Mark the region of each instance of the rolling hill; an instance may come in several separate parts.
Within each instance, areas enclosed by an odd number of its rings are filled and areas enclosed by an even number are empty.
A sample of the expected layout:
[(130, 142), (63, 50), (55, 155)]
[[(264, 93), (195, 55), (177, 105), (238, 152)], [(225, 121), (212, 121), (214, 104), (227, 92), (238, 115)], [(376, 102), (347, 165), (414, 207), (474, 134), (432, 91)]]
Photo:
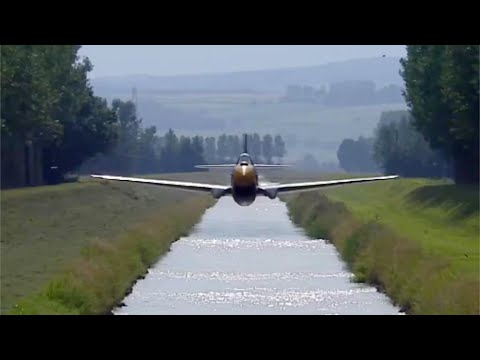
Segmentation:
[(329, 63), (317, 66), (289, 68), (228, 73), (168, 76), (132, 75), (112, 77), (101, 77), (93, 79), (91, 82), (99, 96), (105, 96), (112, 92), (125, 91), (130, 92), (132, 87), (136, 87), (144, 91), (159, 90), (232, 91), (244, 90), (259, 91), (282, 91), (288, 84), (297, 84), (317, 86), (334, 82), (354, 80), (370, 80), (375, 82), (379, 87), (391, 84), (402, 85), (402, 80), (399, 74), (400, 67), (399, 58), (394, 57), (378, 58), (368, 58)]

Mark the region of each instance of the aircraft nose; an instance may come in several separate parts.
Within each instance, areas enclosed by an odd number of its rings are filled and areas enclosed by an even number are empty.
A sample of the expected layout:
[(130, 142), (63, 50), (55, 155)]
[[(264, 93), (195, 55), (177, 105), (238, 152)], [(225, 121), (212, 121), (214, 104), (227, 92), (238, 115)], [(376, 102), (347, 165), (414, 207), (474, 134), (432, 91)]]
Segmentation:
[(242, 167), (241, 165), (241, 171), (243, 176), (250, 176), (252, 175), (254, 171), (252, 167), (247, 165), (243, 165)]
[(253, 183), (255, 178), (254, 174), (254, 170), (249, 166), (240, 166), (234, 174), (235, 182), (239, 185), (243, 185), (243, 186), (252, 184)]

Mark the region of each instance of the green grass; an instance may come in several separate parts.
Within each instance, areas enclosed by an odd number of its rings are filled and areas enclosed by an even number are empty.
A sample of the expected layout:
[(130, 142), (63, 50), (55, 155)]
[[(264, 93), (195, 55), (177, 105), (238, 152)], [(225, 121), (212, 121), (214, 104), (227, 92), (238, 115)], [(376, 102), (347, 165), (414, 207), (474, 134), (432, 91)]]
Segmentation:
[(433, 255), (445, 256), (457, 266), (470, 268), (478, 271), (479, 257), (479, 230), (478, 187), (458, 186), (437, 181), (421, 179), (402, 179), (388, 182), (354, 185), (342, 188), (334, 188), (323, 191), (331, 200), (344, 202), (347, 207), (363, 221), (378, 221), (407, 236), (414, 238)]
[[(1, 191), (2, 224), (1, 232), (1, 312), (6, 313), (21, 299), (41, 291), (51, 279), (63, 272), (77, 260), (84, 249), (94, 243), (103, 244), (113, 239), (119, 239), (122, 234), (127, 234), (138, 226), (142, 226), (153, 217), (158, 218), (170, 214), (176, 204), (199, 196), (191, 193), (139, 184), (132, 184), (86, 179), (76, 183)], [(161, 178), (206, 181), (214, 181), (212, 174), (203, 173), (193, 174), (169, 174)], [(179, 217), (171, 217), (171, 221), (184, 221)], [(159, 234), (163, 233), (162, 228), (156, 228)], [(185, 204), (184, 209), (190, 207)]]
[(206, 207), (213, 204), (213, 200), (204, 196), (184, 200), (170, 207), (167, 212), (156, 214), (146, 221), (116, 238), (98, 240), (90, 243), (82, 249), (80, 256), (76, 259), (61, 273), (48, 282), (41, 291), (24, 299), (12, 309), (12, 314), (102, 314), (109, 313), (124, 297), (130, 290), (134, 282), (145, 274), (148, 268), (152, 266), (160, 257), (168, 251), (171, 243), (180, 237), (186, 235), (199, 219)]
[[(379, 285), (393, 299), (410, 313), (419, 314), (480, 314), (479, 301), (480, 272), (479, 267), (479, 194), (477, 186), (458, 186), (442, 181), (419, 179), (400, 179), (391, 181), (353, 185), (325, 189), (320, 192), (302, 194), (296, 197), (286, 197), (292, 220), (305, 228), (310, 236), (327, 238), (333, 241), (340, 252), (357, 276), (357, 281), (365, 281)], [(353, 175), (329, 176), (330, 177), (344, 177)]]

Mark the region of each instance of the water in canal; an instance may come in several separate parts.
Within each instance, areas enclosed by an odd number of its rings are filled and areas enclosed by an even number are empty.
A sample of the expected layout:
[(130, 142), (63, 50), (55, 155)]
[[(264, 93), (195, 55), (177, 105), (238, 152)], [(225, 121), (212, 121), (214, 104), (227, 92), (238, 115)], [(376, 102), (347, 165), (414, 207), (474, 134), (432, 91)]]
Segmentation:
[(399, 309), (391, 304), (389, 298), (379, 292), (373, 287), (352, 282), (352, 275), (341, 260), (334, 246), (322, 240), (313, 240), (306, 237), (303, 232), (290, 221), (285, 203), (260, 197), (249, 207), (239, 207), (230, 197), (221, 198), (212, 208), (208, 209), (190, 235), (175, 242), (169, 253), (150, 269), (146, 277), (136, 283), (131, 294), (124, 299), (124, 305), (113, 312), (120, 315), (134, 314), (399, 314)]

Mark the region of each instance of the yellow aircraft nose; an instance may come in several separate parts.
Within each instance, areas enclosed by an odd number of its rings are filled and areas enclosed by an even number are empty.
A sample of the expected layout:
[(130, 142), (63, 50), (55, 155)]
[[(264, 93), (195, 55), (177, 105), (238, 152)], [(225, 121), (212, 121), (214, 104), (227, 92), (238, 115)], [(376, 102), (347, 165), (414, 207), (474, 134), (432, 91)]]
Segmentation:
[(251, 166), (237, 166), (235, 169), (233, 174), (234, 182), (237, 186), (251, 186), (255, 184), (255, 180), (256, 178), (254, 168)]

